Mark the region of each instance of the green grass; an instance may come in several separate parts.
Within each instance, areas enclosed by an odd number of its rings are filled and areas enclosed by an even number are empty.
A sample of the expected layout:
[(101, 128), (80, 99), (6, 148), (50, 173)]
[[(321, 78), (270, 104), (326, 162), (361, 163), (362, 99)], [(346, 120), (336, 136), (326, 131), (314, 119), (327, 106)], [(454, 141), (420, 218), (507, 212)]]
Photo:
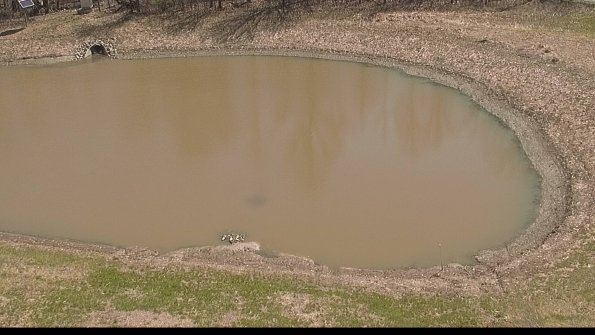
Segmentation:
[(539, 3), (537, 2), (518, 7), (514, 9), (506, 11), (493, 13), (494, 15), (523, 26), (530, 26), (537, 30), (544, 30), (561, 31), (581, 34), (589, 36), (595, 35), (595, 7), (591, 5), (587, 5), (569, 2), (563, 2), (559, 3), (553, 2)]
[[(533, 278), (525, 288), (510, 292), (507, 306), (511, 315), (517, 315), (517, 322), (522, 325), (555, 326), (587, 326), (592, 327), (595, 323), (595, 264), (593, 264), (593, 255), (595, 255), (595, 242), (591, 241), (585, 245), (581, 251), (574, 254), (549, 271)], [(526, 306), (528, 301), (531, 306)]]
[[(477, 324), (477, 319), (471, 316), (473, 307), (464, 299), (411, 294), (398, 299), (384, 295), (348, 288), (323, 286), (292, 278), (230, 273), (212, 270), (198, 269), (190, 270), (176, 269), (128, 268), (121, 264), (98, 259), (79, 257), (64, 253), (30, 249), (19, 249), (3, 246), (0, 250), (0, 259), (4, 262), (0, 272), (1, 296), (11, 301), (0, 313), (0, 321), (5, 320), (3, 326), (11, 325), (22, 315), (29, 315), (28, 324), (35, 326), (71, 326), (81, 324), (89, 313), (102, 310), (167, 312), (173, 316), (190, 319), (198, 326), (219, 326), (226, 315), (236, 315), (231, 326), (268, 327), (324, 325), (345, 326), (441, 326), (445, 325), (462, 326)], [(30, 267), (50, 273), (69, 265), (70, 271), (84, 273), (82, 277), (49, 279), (25, 272), (15, 274), (10, 268), (19, 265), (26, 268)]]
[(331, 287), (289, 277), (231, 273), (198, 268), (193, 269), (134, 267), (97, 258), (81, 257), (64, 252), (46, 251), (34, 248), (17, 248), (0, 245), (0, 326), (26, 325), (31, 326), (75, 326), (84, 324), (92, 312), (110, 311), (129, 312), (136, 311), (163, 312), (180, 319), (192, 320), (196, 326), (281, 327), (323, 326), (354, 327), (462, 327), (487, 326), (595, 326), (595, 272), (591, 262), (595, 243), (585, 244), (583, 250), (559, 264), (555, 269), (535, 277), (524, 285), (515, 288), (506, 294), (490, 296), (468, 297), (439, 294), (407, 294), (397, 297), (346, 287)]
[(560, 16), (557, 20), (557, 26), (564, 28), (564, 29), (588, 35), (595, 35), (595, 12), (593, 13), (575, 13), (567, 15)]
[(111, 307), (120, 311), (133, 311), (137, 310), (162, 311), (193, 320), (197, 326), (216, 326), (225, 315), (232, 312), (240, 316), (236, 322), (236, 326), (259, 327), (309, 326), (308, 320), (283, 309), (283, 304), (277, 302), (282, 295), (307, 297), (308, 302), (297, 311), (307, 315), (315, 315), (320, 324), (326, 319), (333, 325), (355, 327), (391, 325), (413, 326), (436, 325), (468, 326), (476, 324), (475, 319), (469, 316), (469, 307), (463, 299), (449, 299), (412, 295), (397, 299), (378, 294), (340, 288), (319, 287), (294, 279), (241, 275), (210, 271), (170, 272), (146, 269), (139, 272), (124, 271), (113, 265), (105, 264), (96, 268), (85, 281), (74, 285), (62, 285), (48, 290), (44, 295), (34, 319), (34, 324), (44, 326), (58, 326), (76, 324), (77, 319), (82, 320), (86, 314), (94, 310), (101, 310), (108, 300)]

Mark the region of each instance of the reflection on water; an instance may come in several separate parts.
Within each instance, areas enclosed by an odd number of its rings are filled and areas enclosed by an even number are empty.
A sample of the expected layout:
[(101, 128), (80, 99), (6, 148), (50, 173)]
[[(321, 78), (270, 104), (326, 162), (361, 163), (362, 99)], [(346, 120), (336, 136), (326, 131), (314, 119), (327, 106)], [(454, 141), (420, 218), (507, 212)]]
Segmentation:
[(382, 268), (456, 261), (469, 263), (477, 250), (498, 246), (516, 237), (533, 218), (540, 180), (521, 151), (512, 132), (503, 128), (495, 119), (456, 91), (386, 69), (343, 62), (263, 56), (259, 57), (220, 57), (88, 62), (80, 65), (2, 68), (0, 72), (0, 230), (101, 242), (125, 246), (139, 245), (162, 250), (219, 243), (220, 232), (241, 231), (267, 249), (311, 257), (323, 264)]

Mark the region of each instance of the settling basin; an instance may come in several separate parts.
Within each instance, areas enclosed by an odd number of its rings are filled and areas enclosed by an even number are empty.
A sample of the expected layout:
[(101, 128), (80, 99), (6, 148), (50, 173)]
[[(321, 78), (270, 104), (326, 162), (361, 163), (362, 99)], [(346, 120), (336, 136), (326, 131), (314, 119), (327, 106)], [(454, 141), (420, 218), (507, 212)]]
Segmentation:
[(64, 238), (122, 246), (142, 246), (164, 252), (184, 247), (221, 244), (221, 234), (229, 232), (245, 233), (247, 241), (257, 241), (265, 251), (310, 257), (320, 264), (367, 268), (390, 268), (433, 265), (452, 262), (470, 264), (478, 250), (501, 247), (519, 236), (535, 218), (540, 192), (540, 178), (523, 151), (514, 133), (496, 118), (456, 90), (388, 68), (349, 62), (278, 56), (225, 56), (207, 57), (91, 61), (41, 66), (0, 67), (0, 231)]

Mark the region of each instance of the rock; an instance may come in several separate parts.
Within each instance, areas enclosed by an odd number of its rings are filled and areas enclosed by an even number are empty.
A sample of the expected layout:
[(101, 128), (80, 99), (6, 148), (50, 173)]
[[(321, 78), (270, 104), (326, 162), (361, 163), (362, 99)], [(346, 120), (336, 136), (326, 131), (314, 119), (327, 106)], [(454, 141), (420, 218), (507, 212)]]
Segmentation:
[(105, 41), (101, 39), (98, 39), (94, 41), (87, 41), (83, 43), (75, 50), (74, 54), (74, 58), (78, 60), (89, 56), (91, 53), (90, 49), (94, 46), (98, 45), (103, 47), (107, 56), (111, 57), (115, 57), (117, 53), (117, 50), (111, 41)]

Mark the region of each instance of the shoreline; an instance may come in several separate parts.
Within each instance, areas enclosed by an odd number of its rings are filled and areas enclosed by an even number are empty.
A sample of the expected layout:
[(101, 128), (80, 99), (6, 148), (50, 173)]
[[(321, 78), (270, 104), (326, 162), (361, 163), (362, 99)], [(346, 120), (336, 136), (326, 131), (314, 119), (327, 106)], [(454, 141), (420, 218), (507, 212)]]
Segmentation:
[(278, 56), (312, 58), (336, 61), (344, 61), (362, 63), (391, 69), (402, 72), (408, 75), (428, 79), (438, 84), (455, 89), (469, 97), (476, 103), (514, 132), (521, 145), (523, 150), (542, 179), (538, 213), (533, 221), (522, 234), (504, 248), (496, 250), (484, 250), (476, 257), (480, 263), (492, 263), (499, 261), (493, 257), (512, 257), (517, 256), (523, 252), (537, 247), (554, 228), (557, 221), (562, 221), (568, 210), (568, 205), (556, 203), (556, 199), (567, 199), (569, 180), (564, 174), (562, 161), (555, 149), (539, 128), (524, 117), (517, 110), (489, 94), (486, 89), (477, 83), (453, 73), (441, 72), (430, 67), (423, 68), (410, 64), (405, 64), (393, 59), (376, 57), (372, 55), (339, 52), (331, 53), (321, 50), (271, 49), (220, 49), (218, 50), (202, 50), (190, 52), (173, 52), (147, 56), (142, 53), (120, 55), (118, 59), (136, 59), (217, 56)]
[[(563, 172), (562, 163), (551, 145), (546, 141), (543, 132), (512, 107), (492, 96), (479, 84), (453, 73), (446, 73), (429, 67), (423, 68), (410, 64), (403, 64), (397, 60), (353, 53), (329, 53), (322, 50), (268, 49), (228, 49), (162, 52), (158, 53), (146, 53), (141, 52), (118, 55), (117, 59), (139, 59), (212, 56), (255, 55), (302, 57), (330, 60), (355, 62), (384, 67), (403, 72), (408, 75), (426, 78), (436, 83), (456, 89), (470, 98), (514, 131), (524, 151), (541, 178), (541, 195), (535, 220), (514, 240), (503, 248), (482, 250), (475, 257), (477, 264), (473, 265), (449, 264), (443, 267), (437, 266), (410, 269), (400, 268), (388, 270), (364, 269), (345, 267), (335, 269), (315, 264), (313, 260), (295, 255), (281, 255), (276, 261), (268, 262), (275, 258), (266, 258), (254, 253), (258, 246), (210, 246), (185, 248), (161, 254), (154, 250), (136, 246), (128, 248), (56, 238), (50, 238), (11, 233), (0, 232), (0, 240), (13, 243), (63, 250), (78, 253), (99, 255), (147, 264), (161, 264), (164, 260), (178, 264), (192, 264), (209, 265), (218, 268), (230, 262), (235, 265), (244, 258), (248, 258), (252, 262), (260, 256), (259, 264), (267, 265), (273, 273), (287, 272), (287, 268), (298, 266), (306, 270), (317, 272), (339, 273), (336, 280), (351, 272), (357, 273), (358, 277), (375, 278), (380, 272), (386, 280), (395, 279), (433, 276), (444, 271), (442, 282), (449, 269), (455, 269), (455, 280), (460, 280), (461, 271), (479, 273), (485, 272), (488, 276), (480, 281), (493, 279), (491, 271), (485, 271), (497, 265), (505, 265), (517, 262), (524, 252), (538, 248), (556, 226), (567, 215), (568, 206), (557, 199), (567, 199), (569, 179)], [(39, 58), (30, 63), (28, 59), (16, 61), (14, 65), (48, 64), (75, 61), (67, 56), (61, 57)], [(218, 254), (214, 257), (204, 257), (205, 253), (211, 255)], [(467, 279), (479, 280), (474, 276)], [(230, 261), (228, 257), (236, 258)]]
[[(574, 252), (593, 242), (595, 235), (591, 223), (595, 217), (594, 178), (595, 117), (591, 114), (595, 101), (595, 60), (584, 57), (594, 50), (592, 38), (563, 32), (525, 28), (522, 13), (461, 12), (401, 11), (395, 8), (394, 12), (379, 13), (364, 19), (359, 15), (326, 19), (308, 18), (276, 31), (256, 31), (252, 39), (221, 44), (208, 37), (208, 23), (191, 33), (175, 34), (160, 28), (159, 17), (134, 17), (122, 24), (119, 14), (90, 13), (86, 15), (85, 24), (97, 20), (97, 30), (84, 27), (85, 34), (75, 35), (78, 30), (55, 32), (55, 44), (48, 44), (39, 37), (15, 34), (0, 38), (0, 42), (13, 39), (16, 48), (0, 58), (0, 65), (44, 64), (74, 60), (74, 51), (83, 41), (112, 38), (118, 49), (117, 59), (252, 54), (270, 54), (356, 61), (393, 68), (461, 91), (513, 130), (529, 159), (542, 178), (541, 195), (537, 216), (533, 222), (516, 240), (501, 249), (481, 251), (476, 257), (477, 265), (451, 264), (426, 268), (407, 268), (395, 270), (372, 270), (348, 268), (333, 269), (298, 256), (267, 258), (251, 252), (230, 250), (224, 246), (182, 249), (162, 254), (143, 248), (119, 248), (96, 244), (36, 237), (0, 232), (0, 243), (20, 247), (33, 246), (149, 266), (202, 266), (234, 272), (251, 272), (288, 275), (325, 282), (352, 285), (390, 293), (409, 292), (443, 292), (467, 295), (504, 291), (541, 273), (546, 273)], [(55, 20), (82, 20), (68, 13), (56, 14)], [(101, 29), (109, 22), (117, 22), (113, 29)], [(40, 48), (31, 41), (43, 42)]]

